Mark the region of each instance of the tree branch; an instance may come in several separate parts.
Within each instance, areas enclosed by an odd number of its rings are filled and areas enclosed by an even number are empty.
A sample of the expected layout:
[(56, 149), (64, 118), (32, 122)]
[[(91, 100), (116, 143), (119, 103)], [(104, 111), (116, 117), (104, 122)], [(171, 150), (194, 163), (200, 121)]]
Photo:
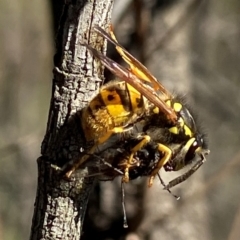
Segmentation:
[(52, 92), (52, 96), (46, 134), (42, 146), (41, 156), (38, 160), (38, 186), (30, 239), (79, 239), (80, 237), (85, 212), (89, 194), (93, 180), (92, 178), (83, 178), (87, 173), (87, 169), (81, 170), (81, 176), (72, 181), (66, 181), (61, 178), (51, 166), (53, 164), (61, 167), (66, 163), (72, 160), (79, 158), (81, 152), (86, 148), (81, 129), (79, 115), (79, 110), (83, 108), (97, 91), (100, 83), (99, 79), (103, 79), (103, 70), (80, 43), (87, 42), (101, 51), (106, 51), (106, 43), (103, 45), (103, 40), (94, 33), (91, 32), (91, 28), (96, 24), (105, 27), (109, 24), (112, 5), (112, 0), (94, 0), (90, 1), (78, 0), (68, 0), (64, 7), (57, 38), (57, 52), (54, 58), (54, 74)]

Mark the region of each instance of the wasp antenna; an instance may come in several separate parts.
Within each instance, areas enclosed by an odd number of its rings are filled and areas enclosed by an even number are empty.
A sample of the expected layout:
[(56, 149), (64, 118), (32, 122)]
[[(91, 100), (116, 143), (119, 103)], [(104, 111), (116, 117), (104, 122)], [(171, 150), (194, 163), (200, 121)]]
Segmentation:
[(158, 176), (160, 181), (164, 188), (164, 190), (166, 190), (175, 198), (177, 199), (175, 200), (179, 200), (180, 198), (180, 196), (178, 196), (172, 193), (170, 189), (169, 190), (161, 177), (159, 173), (158, 172)]
[(194, 165), (185, 173), (169, 182), (164, 188), (166, 190), (171, 190), (169, 189), (181, 183), (187, 179), (195, 172), (201, 167), (206, 160), (206, 156), (210, 153), (210, 150), (206, 150), (201, 153), (198, 155), (202, 158), (198, 160), (195, 165)]
[(123, 226), (124, 228), (128, 228), (127, 218), (126, 216), (125, 201), (125, 195), (124, 186), (124, 182), (121, 182), (121, 186), (122, 200), (121, 198), (123, 213)]

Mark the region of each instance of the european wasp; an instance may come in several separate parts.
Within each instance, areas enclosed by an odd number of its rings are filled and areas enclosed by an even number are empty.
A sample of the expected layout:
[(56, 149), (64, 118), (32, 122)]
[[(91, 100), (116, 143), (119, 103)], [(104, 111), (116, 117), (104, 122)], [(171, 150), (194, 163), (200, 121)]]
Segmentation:
[[(111, 28), (109, 34), (99, 26), (95, 26), (94, 29), (98, 34), (110, 42), (115, 45), (116, 49), (123, 59), (128, 64), (128, 68), (123, 67), (87, 44), (83, 44), (91, 53), (96, 58), (118, 78), (102, 86), (99, 92), (83, 110), (81, 114), (81, 124), (87, 142), (93, 141), (94, 145), (85, 155), (72, 165), (70, 170), (67, 171), (66, 176), (70, 176), (73, 172), (84, 164), (90, 159), (90, 155), (98, 154), (103, 156), (105, 162), (109, 162), (113, 169), (119, 169), (120, 172), (113, 173), (110, 169), (105, 171), (105, 175), (111, 177), (122, 174), (122, 181), (126, 182), (139, 176), (149, 176), (148, 186), (152, 186), (155, 177), (162, 167), (167, 171), (178, 171), (195, 160), (195, 164), (186, 173), (170, 182), (165, 188), (168, 189), (187, 179), (190, 176), (201, 166), (206, 159), (205, 156), (209, 153), (206, 142), (205, 136), (199, 129), (189, 108), (181, 99), (174, 96), (164, 88), (162, 84), (150, 73), (148, 69), (129, 53), (118, 43)], [(108, 142), (114, 136), (119, 136), (116, 141), (112, 144), (113, 154), (109, 149), (99, 150), (101, 146)]]

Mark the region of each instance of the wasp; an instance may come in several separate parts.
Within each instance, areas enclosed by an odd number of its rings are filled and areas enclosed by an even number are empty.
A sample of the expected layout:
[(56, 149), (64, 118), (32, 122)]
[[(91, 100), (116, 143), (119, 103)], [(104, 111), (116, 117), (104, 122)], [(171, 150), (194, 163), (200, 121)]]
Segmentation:
[[(81, 124), (87, 142), (94, 142), (93, 147), (82, 157), (72, 165), (71, 169), (67, 171), (66, 176), (69, 177), (77, 169), (88, 161), (90, 155), (98, 153), (111, 163), (114, 168), (120, 170), (115, 175), (122, 175), (122, 182), (127, 182), (139, 176), (149, 176), (148, 185), (152, 186), (154, 178), (158, 175), (160, 169), (164, 168), (167, 171), (177, 171), (195, 161), (195, 164), (184, 174), (170, 182), (165, 188), (168, 189), (185, 180), (195, 172), (204, 162), (209, 151), (207, 147), (206, 137), (201, 131), (195, 120), (193, 115), (189, 108), (182, 99), (174, 96), (150, 73), (148, 69), (119, 44), (111, 28), (108, 33), (99, 26), (95, 26), (94, 29), (98, 34), (109, 41), (115, 46), (117, 51), (128, 66), (127, 68), (122, 66), (106, 56), (102, 54), (87, 44), (83, 44), (90, 52), (97, 59), (116, 76), (116, 79), (111, 81), (103, 86), (98, 93), (82, 111), (81, 116)], [(111, 137), (120, 135), (119, 140), (114, 143), (112, 149), (117, 150), (113, 154), (106, 149), (101, 153), (98, 147), (110, 141)], [(106, 175), (114, 177), (110, 170)]]

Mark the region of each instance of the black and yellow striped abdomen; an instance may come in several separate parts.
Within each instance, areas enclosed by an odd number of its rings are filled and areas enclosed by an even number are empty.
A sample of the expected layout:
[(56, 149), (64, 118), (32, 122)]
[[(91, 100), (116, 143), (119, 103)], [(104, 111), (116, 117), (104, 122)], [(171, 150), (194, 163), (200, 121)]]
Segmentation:
[(87, 141), (96, 140), (101, 137), (107, 132), (111, 129), (118, 127), (124, 128), (133, 123), (149, 109), (148, 105), (149, 102), (134, 88), (130, 85), (123, 81), (112, 81), (100, 88), (100, 92), (93, 98), (88, 106), (83, 110), (82, 121), (82, 125)]

